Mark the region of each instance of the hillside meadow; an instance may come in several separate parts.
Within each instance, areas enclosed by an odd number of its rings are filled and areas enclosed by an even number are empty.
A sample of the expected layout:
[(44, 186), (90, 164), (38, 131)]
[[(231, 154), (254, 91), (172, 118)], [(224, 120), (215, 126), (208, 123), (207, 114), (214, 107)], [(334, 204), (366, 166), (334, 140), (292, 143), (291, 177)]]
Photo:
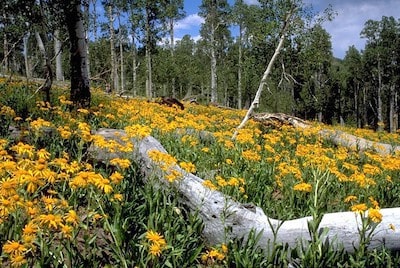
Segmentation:
[[(290, 126), (278, 125), (263, 126), (251, 120), (240, 131), (235, 141), (230, 138), (246, 112), (196, 104), (184, 103), (185, 109), (170, 107), (138, 98), (123, 98), (104, 94), (100, 88), (92, 88), (93, 99), (91, 109), (70, 110), (67, 88), (59, 87), (53, 89), (51, 104), (42, 102), (36, 85), (20, 81), (9, 81), (1, 78), (0, 83), (0, 160), (0, 225), (1, 263), (6, 267), (326, 267), (396, 267), (400, 261), (399, 252), (391, 252), (384, 248), (367, 251), (369, 237), (361, 237), (381, 221), (380, 208), (400, 206), (400, 153), (382, 156), (371, 150), (359, 151), (355, 148), (339, 147), (317, 134), (321, 128), (334, 128), (375, 141), (400, 145), (399, 133), (392, 134), (370, 130), (327, 126), (315, 123), (308, 129), (296, 129)], [(365, 230), (360, 230), (360, 239), (366, 242), (351, 254), (322, 243), (314, 232), (315, 239), (294, 249), (276, 244), (272, 252), (264, 252), (255, 246), (259, 235), (253, 233), (248, 241), (228, 241), (219, 245), (208, 245), (201, 236), (202, 222), (196, 212), (189, 211), (173, 189), (162, 189), (154, 183), (143, 183), (139, 163), (123, 158), (115, 158), (106, 163), (97, 163), (88, 157), (87, 150), (91, 144), (128, 154), (132, 153), (134, 145), (127, 140), (125, 145), (106, 141), (92, 132), (100, 128), (124, 129), (129, 137), (140, 138), (151, 135), (158, 139), (168, 152), (167, 156), (154, 151), (150, 157), (161, 164), (169, 162), (176, 163), (183, 169), (203, 179), (205, 186), (220, 191), (241, 203), (251, 203), (261, 207), (269, 217), (285, 220), (329, 212), (350, 211), (366, 216)], [(179, 180), (182, 174), (170, 174), (163, 179), (171, 182)], [(18, 136), (11, 139), (9, 125), (19, 129)], [(389, 227), (396, 232), (399, 222)]]

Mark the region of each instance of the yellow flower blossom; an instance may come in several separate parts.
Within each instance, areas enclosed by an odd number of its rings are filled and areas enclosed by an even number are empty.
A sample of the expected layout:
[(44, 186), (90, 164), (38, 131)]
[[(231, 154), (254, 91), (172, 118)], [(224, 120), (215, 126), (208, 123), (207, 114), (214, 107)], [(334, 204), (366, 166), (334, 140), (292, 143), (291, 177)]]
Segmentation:
[(150, 247), (149, 251), (151, 255), (156, 256), (157, 256), (157, 257), (161, 255), (162, 249), (162, 247), (158, 244), (154, 243), (150, 245)]
[(75, 210), (69, 210), (67, 214), (64, 217), (65, 222), (70, 224), (74, 226), (77, 226), (79, 224), (80, 220), (80, 219)]
[(62, 219), (61, 215), (53, 214), (43, 214), (38, 216), (40, 217), (38, 218), (40, 223), (41, 224), (50, 228), (57, 229), (62, 223)]
[(368, 208), (368, 218), (372, 220), (372, 221), (376, 223), (380, 223), (382, 220), (382, 215), (379, 210), (379, 209), (374, 208), (370, 208), (369, 210)]
[(194, 164), (190, 162), (180, 162), (180, 164), (179, 164), (182, 169), (189, 173), (194, 173), (196, 172), (196, 168)]
[(116, 171), (112, 173), (109, 178), (110, 178), (111, 182), (115, 184), (119, 184), (123, 179), (124, 178), (122, 174), (117, 171)]
[(351, 211), (360, 213), (364, 213), (368, 208), (366, 204), (364, 203), (359, 203), (361, 204), (356, 204), (352, 206), (351, 207)]
[(34, 221), (31, 221), (27, 223), (23, 229), (23, 234), (26, 235), (34, 235), (36, 234), (38, 230), (38, 226), (34, 223), (32, 222)]
[(129, 159), (115, 158), (111, 160), (110, 159), (110, 164), (116, 166), (117, 166), (122, 169), (126, 169), (131, 165), (131, 161)]
[(311, 192), (312, 190), (312, 185), (303, 182), (303, 183), (296, 184), (293, 188), (293, 190), (298, 191), (307, 192)]
[(358, 200), (357, 199), (357, 197), (353, 195), (348, 195), (350, 196), (347, 196), (344, 200), (345, 203), (349, 203), (350, 202)]
[(250, 161), (259, 161), (261, 160), (261, 156), (256, 152), (251, 150), (245, 150), (247, 151), (243, 151), (242, 154), (243, 158), (244, 158)]
[(71, 239), (72, 239), (72, 237), (73, 227), (69, 225), (60, 224), (61, 228), (61, 232), (64, 238)]
[(138, 138), (142, 139), (150, 135), (152, 130), (151, 128), (145, 125), (142, 125), (136, 124), (134, 125), (125, 127), (125, 129), (124, 129), (128, 136), (129, 137), (134, 138)]
[(8, 240), (3, 246), (3, 252), (4, 252), (10, 255), (14, 256), (23, 254), (27, 249), (24, 245), (16, 241), (12, 241)]
[(10, 257), (10, 260), (12, 267), (20, 267), (25, 264), (27, 263), (27, 261), (24, 255), (14, 255)]
[(217, 188), (212, 182), (211, 180), (204, 180), (202, 184), (206, 187), (212, 190), (216, 190)]
[(171, 170), (170, 170), (169, 174), (168, 174), (165, 176), (168, 181), (172, 183), (173, 182), (178, 179), (182, 177), (182, 173), (177, 170), (173, 169)]

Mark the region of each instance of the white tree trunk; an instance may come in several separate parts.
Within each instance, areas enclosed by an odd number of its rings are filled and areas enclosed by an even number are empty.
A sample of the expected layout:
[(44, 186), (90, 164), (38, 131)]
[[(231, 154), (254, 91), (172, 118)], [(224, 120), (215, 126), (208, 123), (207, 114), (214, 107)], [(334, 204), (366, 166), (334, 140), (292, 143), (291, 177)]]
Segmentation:
[(217, 61), (216, 56), (215, 31), (215, 27), (213, 24), (211, 27), (211, 32), (210, 36), (211, 40), (210, 41), (211, 45), (211, 49), (210, 53), (211, 55), (211, 59), (210, 63), (211, 63), (210, 69), (211, 73), (211, 97), (210, 101), (215, 104), (218, 100), (217, 89)]
[[(162, 170), (152, 160), (148, 155), (149, 151), (156, 150), (166, 153), (166, 149), (154, 138), (149, 136), (141, 140), (132, 140), (136, 146), (131, 158), (140, 163), (145, 179), (158, 178), (161, 186), (168, 187), (175, 186), (186, 205), (194, 212), (198, 212), (204, 223), (203, 235), (207, 242), (213, 245), (226, 242), (230, 239), (241, 238), (247, 239), (251, 230), (262, 233), (258, 245), (262, 248), (271, 249), (274, 243), (286, 243), (293, 248), (297, 246), (300, 241), (310, 241), (310, 236), (307, 223), (313, 218), (309, 217), (285, 221), (269, 218), (259, 207), (248, 204), (241, 204), (224, 195), (220, 191), (211, 190), (203, 185), (203, 180), (195, 175), (184, 172), (178, 165), (171, 167), (186, 175), (173, 184), (168, 183)], [(359, 215), (353, 212), (341, 212), (324, 214), (318, 230), (326, 230), (325, 234), (321, 239), (327, 241), (335, 248), (343, 246), (345, 250), (351, 252), (359, 246), (360, 237), (359, 232), (361, 223)], [(398, 224), (400, 223), (400, 208), (380, 209), (384, 219), (377, 226), (373, 233), (369, 248), (371, 249), (383, 246), (395, 250), (400, 250), (400, 233)], [(118, 156), (118, 153), (109, 153), (93, 146), (89, 150), (91, 157), (98, 161), (106, 161)], [(126, 135), (125, 131), (112, 129), (100, 129), (95, 134), (121, 142), (121, 138)], [(396, 226), (395, 230), (392, 225)]]
[(29, 42), (30, 32), (29, 32), (24, 36), (23, 40), (24, 52), (24, 56), (25, 70), (27, 79), (31, 78), (31, 71), (29, 59)]
[(55, 30), (54, 35), (54, 52), (56, 56), (55, 61), (56, 59), (56, 80), (59, 81), (64, 81), (63, 71), (62, 66), (62, 56), (61, 49), (62, 47), (60, 38), (60, 34), (59, 30)]
[(114, 18), (112, 5), (109, 5), (107, 10), (109, 22), (110, 41), (111, 57), (111, 70), (112, 90), (118, 92), (119, 92), (119, 80), (118, 75), (117, 60), (115, 50), (115, 39), (114, 26), (114, 22), (115, 18)]

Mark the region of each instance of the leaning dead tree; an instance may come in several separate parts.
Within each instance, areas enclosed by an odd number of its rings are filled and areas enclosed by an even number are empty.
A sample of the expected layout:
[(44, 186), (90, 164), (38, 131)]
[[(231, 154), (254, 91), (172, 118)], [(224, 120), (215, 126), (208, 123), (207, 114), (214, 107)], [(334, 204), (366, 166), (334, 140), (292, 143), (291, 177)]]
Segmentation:
[(238, 131), (243, 128), (246, 123), (250, 118), (253, 113), (254, 109), (259, 106), (261, 94), (266, 84), (267, 79), (278, 56), (283, 46), (284, 41), (289, 27), (292, 21), (292, 18), (298, 8), (294, 5), (293, 5), (286, 17), (282, 27), (281, 32), (280, 38), (278, 44), (270, 61), (264, 73), (253, 101), (250, 106), (245, 116), (240, 124), (236, 129), (231, 139), (235, 139), (238, 134)]
[[(200, 215), (204, 223), (203, 235), (207, 242), (212, 245), (223, 243), (230, 239), (247, 239), (252, 230), (262, 235), (257, 244), (262, 248), (270, 249), (276, 244), (287, 244), (294, 249), (300, 242), (310, 241), (311, 239), (308, 227), (308, 223), (314, 219), (307, 217), (285, 221), (268, 217), (261, 208), (250, 204), (242, 204), (216, 190), (212, 190), (205, 186), (202, 179), (190, 173), (185, 172), (176, 163), (170, 166), (169, 171), (175, 170), (184, 175), (177, 181), (170, 183), (165, 179), (167, 174), (160, 168), (159, 163), (155, 163), (148, 153), (155, 150), (163, 153), (167, 153), (163, 146), (154, 137), (148, 136), (142, 139), (130, 139), (134, 144), (134, 152), (128, 155), (133, 161), (139, 161), (145, 180), (155, 179), (163, 187), (175, 187), (183, 201), (190, 209)], [(322, 235), (321, 240), (329, 243), (336, 248), (342, 248), (351, 253), (360, 246), (362, 220), (360, 214), (353, 212), (342, 212), (338, 213), (329, 213), (324, 215), (318, 227), (319, 231)], [(382, 221), (366, 233), (370, 238), (369, 249), (384, 247), (394, 250), (400, 250), (400, 231), (398, 231), (400, 220), (400, 208), (388, 208), (379, 210), (383, 216)], [(107, 140), (113, 140), (123, 143), (127, 135), (125, 131), (113, 129), (100, 129), (94, 134), (102, 136)], [(122, 157), (116, 152), (110, 153), (104, 149), (93, 146), (89, 150), (91, 157), (96, 161), (107, 161), (115, 157)]]

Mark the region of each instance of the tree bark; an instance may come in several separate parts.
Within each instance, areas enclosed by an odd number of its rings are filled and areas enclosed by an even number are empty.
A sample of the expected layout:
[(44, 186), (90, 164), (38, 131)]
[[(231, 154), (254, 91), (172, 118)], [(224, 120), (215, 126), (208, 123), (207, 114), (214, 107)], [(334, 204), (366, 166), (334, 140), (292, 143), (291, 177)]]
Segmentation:
[(210, 50), (211, 58), (210, 64), (211, 80), (211, 97), (210, 101), (213, 103), (217, 103), (218, 102), (217, 81), (217, 61), (216, 57), (215, 30), (215, 26), (212, 22), (211, 29), (210, 39), (211, 47), (211, 52)]
[(62, 66), (62, 52), (61, 54), (62, 45), (61, 43), (59, 30), (55, 30), (54, 35), (54, 52), (56, 56), (56, 80), (59, 81), (64, 81), (64, 78)]
[(76, 107), (81, 107), (86, 108), (90, 107), (91, 96), (90, 89), (90, 83), (87, 66), (87, 45), (85, 35), (85, 31), (81, 9), (81, 2), (78, 0), (70, 2), (64, 2), (64, 15), (68, 30), (70, 42), (70, 49), (71, 57), (70, 61), (71, 73), (71, 82), (70, 99)]
[(151, 99), (153, 96), (152, 74), (151, 50), (151, 39), (150, 18), (150, 9), (151, 8), (146, 5), (146, 9), (145, 28), (145, 35), (146, 40), (145, 49), (146, 69), (146, 95), (147, 99)]
[[(8, 73), (9, 71), (9, 51), (8, 47), (9, 47), (7, 34), (6, 31), (4, 31), (3, 36), (3, 51), (4, 57), (2, 61), (3, 65), (3, 69), (4, 73)], [(6, 21), (7, 15), (4, 11), (3, 16)]]
[(242, 109), (242, 59), (242, 52), (243, 48), (242, 47), (243, 31), (243, 27), (242, 22), (239, 22), (239, 28), (238, 47), (238, 90), (238, 109)]
[(378, 60), (377, 58), (378, 64), (378, 78), (377, 97), (377, 130), (382, 132), (384, 123), (383, 124), (382, 105), (382, 91), (383, 87), (382, 82), (382, 78), (381, 61), (379, 53), (378, 54)]
[(111, 60), (111, 79), (112, 91), (120, 92), (119, 91), (119, 81), (118, 75), (117, 60), (115, 50), (115, 38), (114, 25), (114, 21), (113, 8), (111, 4), (107, 6), (107, 13), (109, 21), (110, 42)]
[[(247, 239), (252, 230), (262, 235), (257, 244), (262, 248), (270, 249), (277, 244), (287, 244), (294, 249), (300, 241), (306, 242), (311, 240), (308, 228), (308, 222), (312, 220), (312, 216), (298, 219), (285, 221), (269, 218), (259, 207), (249, 204), (241, 204), (217, 191), (204, 187), (202, 179), (190, 173), (186, 173), (177, 165), (170, 167), (184, 174), (183, 178), (171, 184), (164, 178), (165, 174), (158, 165), (154, 163), (148, 155), (149, 151), (156, 150), (166, 153), (166, 149), (154, 138), (149, 136), (141, 140), (133, 140), (135, 150), (130, 158), (140, 162), (145, 180), (158, 178), (161, 187), (175, 187), (186, 205), (194, 212), (199, 214), (204, 224), (203, 236), (210, 245), (225, 243), (231, 239)], [(352, 252), (360, 245), (360, 236), (361, 220), (359, 214), (352, 212), (342, 212), (338, 213), (328, 213), (323, 216), (318, 228), (322, 234), (321, 241), (328, 241), (335, 248), (343, 247), (347, 252)], [(380, 209), (383, 218), (382, 222), (378, 224), (371, 234), (372, 238), (369, 245), (369, 250), (383, 246), (389, 249), (400, 250), (400, 232), (393, 230), (391, 226), (400, 222), (400, 208)], [(92, 146), (89, 150), (89, 154), (96, 161), (107, 161), (118, 156), (123, 157), (117, 153), (109, 153), (103, 149)], [(95, 134), (123, 143), (122, 138), (127, 135), (124, 131), (113, 129), (100, 129)]]
[(53, 75), (52, 70), (51, 63), (49, 58), (45, 47), (41, 37), (38, 31), (37, 32), (36, 30), (35, 35), (38, 45), (40, 53), (41, 52), (43, 59), (43, 63), (46, 74), (45, 83), (39, 89), (45, 92), (45, 100), (46, 102), (50, 102), (50, 90), (52, 85), (53, 79)]
[(26, 77), (27, 79), (31, 78), (31, 71), (29, 59), (29, 42), (30, 32), (29, 32), (24, 36), (23, 40), (24, 52), (24, 59), (25, 69)]

